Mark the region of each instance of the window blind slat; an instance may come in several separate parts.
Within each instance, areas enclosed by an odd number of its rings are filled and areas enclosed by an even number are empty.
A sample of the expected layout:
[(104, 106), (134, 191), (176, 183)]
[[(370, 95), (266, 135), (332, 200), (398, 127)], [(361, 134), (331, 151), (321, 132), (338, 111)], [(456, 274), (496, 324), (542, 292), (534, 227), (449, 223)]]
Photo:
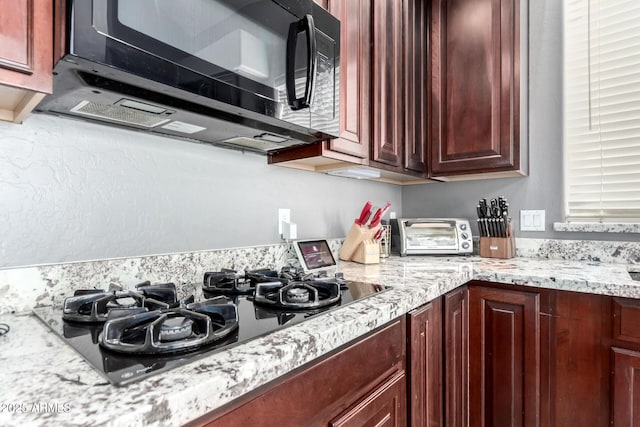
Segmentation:
[(622, 219), (640, 221), (640, 0), (565, 0), (564, 97), (567, 198), (568, 219), (609, 221)]

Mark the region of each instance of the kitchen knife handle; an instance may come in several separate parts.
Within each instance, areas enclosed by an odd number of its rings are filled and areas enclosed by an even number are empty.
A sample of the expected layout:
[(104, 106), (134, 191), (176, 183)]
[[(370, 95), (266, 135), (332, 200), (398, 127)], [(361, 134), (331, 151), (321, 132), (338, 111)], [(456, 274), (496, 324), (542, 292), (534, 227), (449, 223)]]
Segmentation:
[(372, 205), (371, 201), (367, 201), (362, 209), (359, 218), (354, 222), (358, 225), (364, 225), (370, 216)]

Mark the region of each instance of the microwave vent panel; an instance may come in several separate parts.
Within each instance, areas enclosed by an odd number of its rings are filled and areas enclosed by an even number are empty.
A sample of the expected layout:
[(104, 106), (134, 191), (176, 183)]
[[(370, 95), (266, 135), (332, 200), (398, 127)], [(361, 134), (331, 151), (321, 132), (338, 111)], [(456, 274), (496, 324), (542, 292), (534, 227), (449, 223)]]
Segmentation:
[(115, 105), (102, 104), (84, 100), (71, 109), (70, 112), (78, 115), (87, 116), (114, 122), (130, 124), (147, 128), (152, 128), (161, 125), (170, 121), (170, 119), (141, 111), (136, 109)]
[(234, 146), (240, 146), (253, 149), (264, 151), (282, 148), (282, 144), (280, 144), (266, 140), (257, 139), (245, 137), (236, 137), (221, 141), (223, 143), (230, 144)]

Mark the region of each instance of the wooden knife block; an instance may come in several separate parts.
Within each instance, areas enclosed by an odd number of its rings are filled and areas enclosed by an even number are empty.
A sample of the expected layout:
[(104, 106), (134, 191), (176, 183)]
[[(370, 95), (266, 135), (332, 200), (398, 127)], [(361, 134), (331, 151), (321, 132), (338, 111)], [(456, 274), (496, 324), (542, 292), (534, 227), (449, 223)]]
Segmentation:
[(351, 260), (363, 264), (375, 264), (380, 263), (380, 246), (378, 242), (373, 240), (363, 240), (360, 244), (356, 250)]
[(489, 237), (480, 237), (480, 257), (499, 258), (506, 259), (515, 257), (516, 253), (516, 246), (514, 237), (512, 233), (510, 236), (505, 238)]
[(380, 227), (370, 228), (353, 224), (347, 235), (339, 252), (339, 259), (346, 261), (352, 261), (360, 245), (366, 240), (372, 240), (374, 236)]

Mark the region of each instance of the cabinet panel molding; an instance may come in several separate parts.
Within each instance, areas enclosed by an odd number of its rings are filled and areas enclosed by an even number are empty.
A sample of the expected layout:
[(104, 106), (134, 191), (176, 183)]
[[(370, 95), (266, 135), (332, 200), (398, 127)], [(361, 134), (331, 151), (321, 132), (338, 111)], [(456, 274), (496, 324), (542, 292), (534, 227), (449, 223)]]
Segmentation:
[(445, 360), (444, 364), (445, 374), (445, 426), (469, 426), (469, 395), (468, 391), (469, 381), (469, 372), (468, 365), (469, 359), (468, 346), (469, 332), (468, 334), (469, 323), (468, 290), (466, 286), (445, 295), (444, 303), (444, 320)]
[(30, 74), (34, 73), (34, 0), (0, 0), (0, 6), (2, 13), (0, 16), (0, 67), (19, 72)]
[(329, 427), (357, 427), (364, 426), (397, 427), (402, 427), (406, 425), (406, 378), (404, 373), (398, 373), (383, 384), (359, 403), (337, 419), (329, 423)]
[(624, 349), (612, 347), (613, 359), (613, 371), (614, 375), (613, 388), (613, 416), (612, 425), (615, 427), (640, 427), (640, 352)]
[(340, 94), (341, 98), (340, 109), (340, 138), (329, 141), (329, 148), (334, 151), (355, 156), (361, 158), (367, 158), (369, 153), (370, 133), (370, 116), (369, 99), (370, 95), (371, 33), (370, 27), (371, 5), (370, 0), (330, 0), (328, 3), (330, 12), (341, 20), (341, 31)]
[(409, 345), (408, 353), (409, 359), (408, 372), (410, 396), (408, 396), (410, 425), (415, 426), (427, 425), (433, 427), (444, 426), (443, 409), (443, 381), (442, 356), (443, 352), (442, 335), (443, 328), (442, 315), (442, 298), (439, 298), (409, 313), (408, 329)]
[(520, 169), (520, 0), (436, 0), (432, 2), (431, 34), (432, 92), (431, 173), (433, 177), (489, 172), (516, 171)]
[(640, 300), (621, 298), (612, 298), (613, 310), (613, 339), (620, 340), (640, 344)]
[(487, 426), (524, 426), (539, 424), (540, 379), (540, 354), (539, 299), (536, 293), (499, 290), (481, 287), (471, 287), (469, 294), (469, 322), (476, 328), (475, 332), (469, 334), (469, 383), (470, 418), (472, 425)]
[(388, 165), (402, 167), (402, 147), (404, 143), (403, 71), (402, 48), (402, 0), (382, 0), (373, 2), (372, 16), (373, 30), (373, 38), (372, 71), (373, 78), (372, 101), (373, 108), (372, 125), (373, 129), (372, 138), (371, 160)]

